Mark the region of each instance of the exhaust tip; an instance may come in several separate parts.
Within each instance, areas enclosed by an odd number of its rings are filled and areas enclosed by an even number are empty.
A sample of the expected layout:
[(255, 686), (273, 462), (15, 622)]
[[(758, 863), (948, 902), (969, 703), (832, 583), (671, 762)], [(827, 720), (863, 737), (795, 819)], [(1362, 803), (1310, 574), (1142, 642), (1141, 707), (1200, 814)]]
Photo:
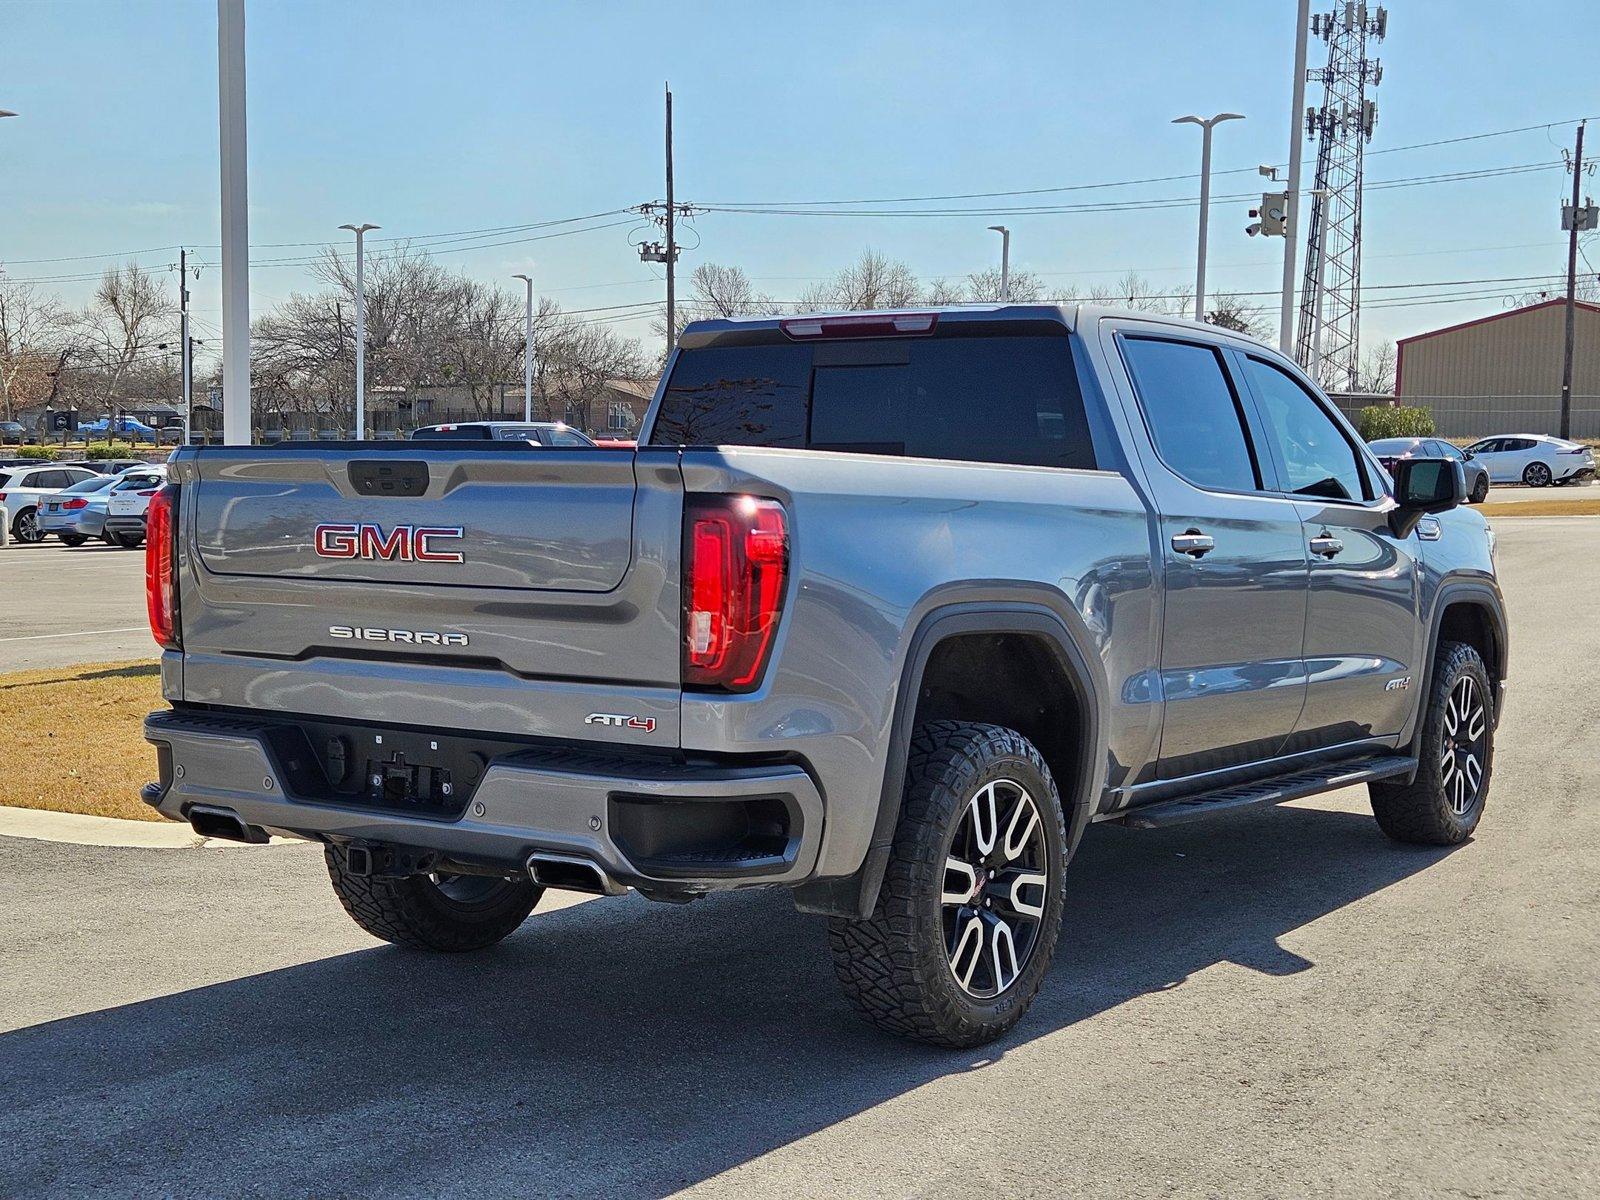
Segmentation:
[(627, 887), (611, 877), (594, 861), (583, 856), (541, 851), (534, 851), (527, 860), (527, 869), (532, 880), (540, 886), (589, 894), (614, 896), (626, 893)]
[(247, 824), (237, 813), (230, 809), (197, 805), (190, 808), (188, 815), (191, 828), (202, 837), (235, 841), (248, 844), (266, 844), (270, 837), (264, 829)]

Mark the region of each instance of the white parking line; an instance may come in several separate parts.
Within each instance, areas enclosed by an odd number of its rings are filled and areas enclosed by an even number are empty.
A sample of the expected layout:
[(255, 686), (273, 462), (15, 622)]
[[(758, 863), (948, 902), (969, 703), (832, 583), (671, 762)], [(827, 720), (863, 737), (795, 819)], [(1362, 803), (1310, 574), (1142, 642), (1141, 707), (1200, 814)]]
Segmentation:
[(116, 633), (146, 631), (148, 626), (137, 626), (112, 629), (81, 631), (39, 635), (23, 635), (11, 637), (0, 637), (0, 643), (19, 641), (91, 636)]

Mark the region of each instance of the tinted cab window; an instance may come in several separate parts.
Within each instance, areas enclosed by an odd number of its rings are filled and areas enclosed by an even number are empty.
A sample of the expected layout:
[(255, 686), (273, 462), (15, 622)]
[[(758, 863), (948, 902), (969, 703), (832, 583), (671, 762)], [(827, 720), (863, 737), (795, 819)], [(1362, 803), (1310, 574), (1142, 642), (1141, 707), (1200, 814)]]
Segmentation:
[(1328, 499), (1361, 501), (1371, 497), (1359, 456), (1341, 428), (1309, 391), (1288, 373), (1265, 361), (1247, 356), (1245, 369), (1286, 476), (1283, 484), (1294, 494)]
[(650, 438), (652, 444), (793, 447), (967, 461), (1092, 468), (1095, 460), (1069, 341), (1064, 335), (1020, 335), (879, 339), (701, 348), (682, 351), (669, 381)]
[(1123, 340), (1123, 351), (1155, 448), (1165, 464), (1189, 482), (1203, 488), (1236, 491), (1257, 491), (1262, 483), (1246, 434), (1242, 407), (1229, 382), (1218, 352), (1210, 346), (1150, 338), (1130, 337)]

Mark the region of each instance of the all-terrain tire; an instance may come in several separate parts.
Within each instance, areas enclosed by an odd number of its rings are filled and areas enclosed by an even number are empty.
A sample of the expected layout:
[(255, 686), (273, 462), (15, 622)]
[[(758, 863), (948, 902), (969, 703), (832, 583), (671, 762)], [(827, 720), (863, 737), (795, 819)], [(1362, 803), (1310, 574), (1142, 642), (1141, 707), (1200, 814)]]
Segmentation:
[(466, 899), (452, 897), (445, 888), (457, 885), (447, 880), (444, 886), (429, 875), (389, 878), (355, 875), (349, 871), (345, 850), (333, 845), (325, 846), (325, 861), (335, 891), (348, 914), (362, 929), (382, 940), (417, 949), (439, 952), (475, 951), (496, 944), (520, 927), (545, 890), (528, 880), (505, 880), (460, 876), (454, 879), (470, 883), (461, 890)]
[[(1419, 745), (1419, 766), (1413, 783), (1378, 782), (1368, 785), (1372, 807), (1379, 826), (1388, 837), (1406, 843), (1429, 845), (1455, 845), (1470, 837), (1482, 816), (1492, 775), (1495, 714), (1495, 696), (1485, 664), (1474, 646), (1457, 642), (1441, 642), (1436, 655), (1430, 692)], [(1458, 748), (1471, 729), (1473, 714), (1456, 711), (1464, 705), (1463, 692), (1481, 709), (1483, 725), (1480, 738), (1472, 743), (1479, 761), (1477, 777), (1465, 799), (1454, 787), (1456, 772), (1466, 770), (1459, 761), (1464, 751)]]
[[(884, 1030), (940, 1046), (965, 1049), (1001, 1037), (1022, 1017), (1038, 992), (1051, 961), (1060, 930), (1067, 841), (1060, 798), (1047, 764), (1032, 743), (1012, 729), (986, 724), (938, 721), (921, 726), (912, 737), (902, 807), (887, 868), (873, 914), (865, 920), (831, 919), (828, 936), (836, 974), (849, 1000), (868, 1020)], [(953, 839), (979, 793), (993, 782), (1022, 787), (1035, 801), (1042, 835), (1036, 867), (1046, 876), (1040, 916), (1026, 957), (1010, 984), (986, 1000), (970, 994), (956, 978), (943, 903)]]

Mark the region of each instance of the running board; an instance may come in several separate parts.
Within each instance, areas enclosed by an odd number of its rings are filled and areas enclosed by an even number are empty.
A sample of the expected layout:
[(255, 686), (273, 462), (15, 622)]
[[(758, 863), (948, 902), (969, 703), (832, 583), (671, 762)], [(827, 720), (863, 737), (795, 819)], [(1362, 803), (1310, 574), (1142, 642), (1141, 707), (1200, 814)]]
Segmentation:
[(1158, 828), (1199, 819), (1214, 814), (1259, 804), (1273, 804), (1306, 797), (1354, 784), (1371, 782), (1409, 773), (1416, 765), (1416, 760), (1408, 756), (1394, 755), (1376, 758), (1341, 762), (1137, 807), (1113, 820), (1132, 828)]

